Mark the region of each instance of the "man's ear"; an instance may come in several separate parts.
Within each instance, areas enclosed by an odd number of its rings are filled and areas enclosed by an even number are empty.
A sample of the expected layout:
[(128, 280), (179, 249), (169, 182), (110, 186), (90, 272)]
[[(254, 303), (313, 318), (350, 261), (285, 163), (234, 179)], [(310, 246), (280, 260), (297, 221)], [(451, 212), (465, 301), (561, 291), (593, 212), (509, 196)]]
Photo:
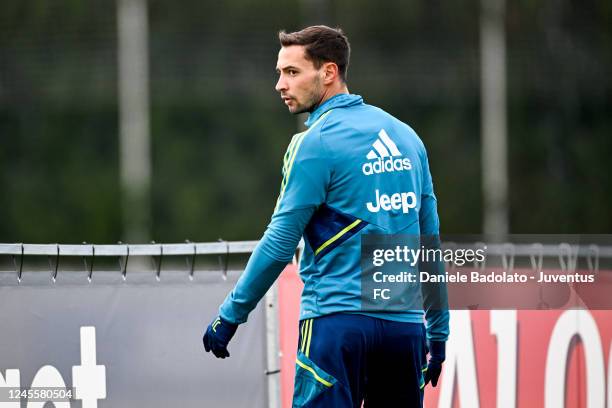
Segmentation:
[(322, 68), (323, 76), (323, 80), (324, 84), (328, 85), (338, 78), (339, 74), (338, 65), (332, 62), (327, 62), (325, 63), (324, 63)]

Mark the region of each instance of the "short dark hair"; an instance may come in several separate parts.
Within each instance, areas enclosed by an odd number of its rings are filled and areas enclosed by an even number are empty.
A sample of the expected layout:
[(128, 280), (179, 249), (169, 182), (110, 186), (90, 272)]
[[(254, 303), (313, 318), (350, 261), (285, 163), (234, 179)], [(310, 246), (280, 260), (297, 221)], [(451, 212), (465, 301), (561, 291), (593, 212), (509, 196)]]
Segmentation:
[(333, 28), (323, 25), (317, 25), (308, 27), (296, 32), (287, 33), (283, 30), (279, 32), (278, 36), (280, 42), (283, 47), (294, 45), (305, 46), (305, 55), (308, 60), (312, 61), (316, 68), (320, 68), (324, 62), (333, 62), (338, 66), (341, 79), (346, 83), (347, 72), (349, 64), (350, 54), (350, 45), (347, 37), (340, 28)]

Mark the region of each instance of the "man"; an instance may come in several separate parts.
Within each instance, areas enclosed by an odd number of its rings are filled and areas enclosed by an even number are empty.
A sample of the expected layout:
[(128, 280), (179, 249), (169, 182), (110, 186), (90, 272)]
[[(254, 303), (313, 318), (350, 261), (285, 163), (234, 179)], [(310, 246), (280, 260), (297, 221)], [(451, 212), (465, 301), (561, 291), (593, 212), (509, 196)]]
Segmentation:
[(275, 88), (292, 114), (310, 112), (305, 131), (294, 136), (284, 157), (281, 189), (271, 221), (235, 287), (221, 306), (219, 315), (208, 327), (203, 339), (206, 350), (221, 358), (229, 357), (228, 342), (292, 257), (303, 235), (305, 244), (300, 266), (300, 274), (304, 284), (301, 302), (299, 347), (297, 359), (293, 407), (362, 407), (422, 407), (424, 385), (430, 381), (436, 385), (445, 356), (445, 344), (448, 334), (448, 311), (426, 305), (427, 330), (423, 323), (423, 310), (363, 308), (361, 287), (362, 271), (360, 264), (362, 237), (366, 234), (404, 234), (437, 236), (439, 230), (436, 204), (425, 147), (411, 128), (378, 108), (365, 104), (360, 96), (349, 94), (346, 83), (350, 46), (342, 31), (324, 26), (313, 26), (294, 33), (279, 32), (281, 46), (276, 67), (279, 78)]

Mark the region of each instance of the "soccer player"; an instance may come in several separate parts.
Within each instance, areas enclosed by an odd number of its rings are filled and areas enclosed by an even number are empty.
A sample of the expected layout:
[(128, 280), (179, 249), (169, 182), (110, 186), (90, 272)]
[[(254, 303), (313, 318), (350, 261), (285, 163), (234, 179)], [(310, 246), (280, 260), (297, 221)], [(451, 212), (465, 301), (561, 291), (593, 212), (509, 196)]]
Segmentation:
[(437, 209), (426, 151), (421, 140), (409, 126), (380, 109), (366, 104), (360, 96), (349, 94), (346, 81), (350, 50), (348, 39), (341, 30), (322, 26), (312, 26), (297, 32), (279, 32), (280, 48), (276, 68), (279, 78), (275, 87), (291, 114), (308, 112), (307, 131), (294, 135), (284, 157), (281, 188), (271, 221), (236, 285), (220, 307), (219, 314), (208, 327), (203, 339), (205, 349), (220, 358), (229, 357), (228, 342), (294, 255), (299, 240), (304, 237), (305, 245), (300, 264), (300, 275), (305, 284), (301, 300), (300, 327), (293, 407), (375, 407), (422, 407), (425, 384), (436, 386), (444, 359), (449, 317), (448, 310), (426, 304), (421, 309), (365, 310), (362, 305), (360, 260), (363, 234), (404, 234), (437, 236), (439, 232)]

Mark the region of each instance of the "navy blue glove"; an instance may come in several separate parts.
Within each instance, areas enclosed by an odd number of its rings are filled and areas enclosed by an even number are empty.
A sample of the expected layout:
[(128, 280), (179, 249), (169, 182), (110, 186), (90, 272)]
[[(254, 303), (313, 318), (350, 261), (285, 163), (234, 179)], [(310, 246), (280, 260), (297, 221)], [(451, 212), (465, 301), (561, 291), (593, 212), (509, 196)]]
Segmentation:
[(445, 341), (428, 341), (428, 347), (430, 356), (427, 368), (424, 375), (425, 385), (431, 381), (433, 387), (436, 387), (442, 368), (442, 364), (445, 359)]
[(219, 316), (208, 326), (203, 338), (204, 347), (206, 352), (211, 352), (218, 358), (225, 358), (230, 356), (230, 355), (227, 349), (227, 345), (235, 333), (238, 327), (238, 325), (229, 322), (223, 319)]

